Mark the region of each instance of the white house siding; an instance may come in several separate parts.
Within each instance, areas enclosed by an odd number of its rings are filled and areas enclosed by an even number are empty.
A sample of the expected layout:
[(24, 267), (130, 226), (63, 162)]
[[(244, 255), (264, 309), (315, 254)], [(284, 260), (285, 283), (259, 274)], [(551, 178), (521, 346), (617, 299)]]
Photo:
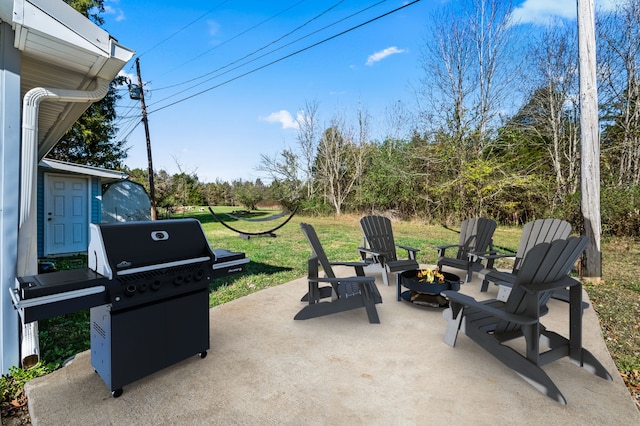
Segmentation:
[(13, 47), (13, 30), (9, 24), (0, 21), (0, 172), (0, 221), (0, 308), (1, 312), (0, 343), (3, 355), (0, 359), (0, 372), (5, 374), (11, 366), (19, 365), (18, 316), (13, 308), (8, 288), (15, 282), (17, 255), (17, 250), (5, 249), (17, 246), (18, 232), (19, 174), (3, 172), (9, 170), (14, 170), (20, 161), (20, 109), (14, 106), (20, 105), (20, 66), (21, 56), (18, 50)]

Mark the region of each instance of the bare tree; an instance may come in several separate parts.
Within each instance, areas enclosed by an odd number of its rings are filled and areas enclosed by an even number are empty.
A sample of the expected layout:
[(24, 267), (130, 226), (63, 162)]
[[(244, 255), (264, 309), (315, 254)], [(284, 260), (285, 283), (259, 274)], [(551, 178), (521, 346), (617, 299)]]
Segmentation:
[(363, 172), (364, 158), (366, 145), (363, 140), (366, 136), (366, 120), (359, 113), (359, 128), (357, 134), (352, 130), (347, 128), (343, 121), (336, 116), (332, 121), (330, 127), (325, 130), (319, 142), (314, 171), (316, 183), (321, 190), (325, 199), (332, 205), (337, 215), (341, 214), (345, 202), (352, 193), (356, 184), (360, 179)]
[(267, 173), (272, 180), (272, 189), (277, 188), (276, 195), (287, 207), (297, 205), (300, 200), (303, 188), (303, 184), (299, 178), (299, 157), (291, 149), (285, 149), (272, 157), (261, 153), (261, 162), (257, 169)]
[(421, 64), (425, 76), (421, 82), (421, 91), (418, 95), (422, 117), (435, 118), (434, 131), (443, 131), (449, 134), (455, 142), (460, 153), (462, 162), (475, 157), (483, 149), (492, 124), (497, 117), (506, 95), (506, 90), (513, 77), (507, 69), (509, 48), (512, 42), (512, 34), (509, 20), (512, 3), (496, 0), (469, 0), (461, 11), (450, 6), (434, 17), (431, 28), (432, 39), (425, 41), (426, 49), (421, 58)]
[(476, 123), (475, 130), (479, 139), (480, 147), (484, 144), (489, 126), (497, 116), (500, 107), (505, 98), (506, 90), (513, 78), (508, 71), (508, 56), (512, 39), (510, 20), (512, 6), (510, 1), (490, 0), (473, 0), (473, 9), (474, 15), (470, 21), (471, 33), (475, 46), (475, 78), (477, 82), (477, 88), (474, 92), (475, 96), (474, 121)]
[(419, 108), (422, 120), (430, 122), (425, 126), (434, 132), (440, 130), (451, 134), (457, 149), (462, 150), (465, 133), (468, 123), (466, 112), (467, 98), (469, 94), (471, 59), (472, 55), (467, 28), (450, 9), (434, 15), (432, 26), (433, 41), (425, 40), (426, 49), (421, 58), (421, 66), (425, 76), (420, 80), (421, 87), (418, 100), (424, 102)]
[(385, 108), (384, 119), (383, 139), (401, 140), (410, 136), (411, 130), (415, 128), (415, 120), (412, 114), (404, 103), (400, 99), (389, 106)]
[(609, 13), (599, 13), (597, 25), (599, 45), (599, 75), (601, 98), (601, 103), (604, 107), (607, 130), (604, 134), (603, 143), (612, 164), (618, 168), (614, 172), (617, 176), (617, 185), (630, 184), (640, 184), (640, 111), (640, 32), (640, 0), (628, 0), (619, 4), (617, 9)]
[(298, 129), (298, 134), (297, 139), (301, 157), (302, 157), (304, 178), (307, 188), (307, 198), (311, 197), (313, 193), (313, 172), (312, 168), (318, 145), (318, 105), (317, 101), (307, 101), (304, 108), (301, 112), (297, 119)]
[(525, 79), (529, 81), (532, 87), (529, 102), (521, 113), (528, 118), (517, 122), (525, 134), (532, 134), (534, 140), (527, 141), (532, 144), (541, 143), (548, 154), (549, 161), (555, 176), (556, 187), (555, 192), (555, 203), (561, 203), (566, 195), (573, 193), (578, 189), (580, 176), (580, 164), (578, 85), (577, 41), (574, 28), (560, 25), (551, 25), (532, 41), (529, 57), (533, 65)]
[(313, 166), (318, 147), (318, 105), (316, 101), (307, 101), (303, 110), (299, 112), (296, 121), (298, 127), (297, 138), (297, 149), (287, 148), (272, 156), (262, 153), (260, 164), (256, 170), (266, 172), (271, 179), (278, 182), (280, 188), (286, 192), (284, 196), (286, 201), (297, 202), (300, 198), (302, 189), (301, 184), (306, 187), (306, 198), (312, 198), (314, 185)]

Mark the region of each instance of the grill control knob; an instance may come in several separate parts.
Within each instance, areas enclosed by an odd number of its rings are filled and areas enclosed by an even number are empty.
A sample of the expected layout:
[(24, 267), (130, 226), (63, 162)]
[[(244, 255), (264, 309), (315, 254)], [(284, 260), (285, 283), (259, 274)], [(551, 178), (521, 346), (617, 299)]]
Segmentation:
[(175, 285), (178, 286), (182, 285), (184, 281), (184, 277), (180, 275), (179, 275), (175, 277), (174, 282)]

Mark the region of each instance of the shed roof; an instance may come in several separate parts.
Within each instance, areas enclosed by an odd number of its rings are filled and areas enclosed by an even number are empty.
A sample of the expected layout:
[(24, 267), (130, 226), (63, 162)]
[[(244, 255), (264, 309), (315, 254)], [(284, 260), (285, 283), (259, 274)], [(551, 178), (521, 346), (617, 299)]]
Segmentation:
[(75, 174), (100, 177), (103, 183), (108, 183), (120, 181), (127, 179), (128, 175), (122, 171), (109, 170), (92, 166), (82, 165), (70, 163), (52, 159), (45, 158), (39, 162), (39, 167), (53, 171), (57, 171)]

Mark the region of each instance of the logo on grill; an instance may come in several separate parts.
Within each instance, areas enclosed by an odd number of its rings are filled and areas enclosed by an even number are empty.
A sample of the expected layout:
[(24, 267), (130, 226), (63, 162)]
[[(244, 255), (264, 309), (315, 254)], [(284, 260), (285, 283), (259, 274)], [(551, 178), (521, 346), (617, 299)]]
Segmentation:
[(164, 231), (152, 231), (151, 236), (151, 238), (155, 241), (164, 241), (169, 239), (169, 235), (168, 232)]
[(124, 268), (129, 267), (133, 264), (129, 261), (124, 260), (120, 262), (115, 266), (118, 268)]

